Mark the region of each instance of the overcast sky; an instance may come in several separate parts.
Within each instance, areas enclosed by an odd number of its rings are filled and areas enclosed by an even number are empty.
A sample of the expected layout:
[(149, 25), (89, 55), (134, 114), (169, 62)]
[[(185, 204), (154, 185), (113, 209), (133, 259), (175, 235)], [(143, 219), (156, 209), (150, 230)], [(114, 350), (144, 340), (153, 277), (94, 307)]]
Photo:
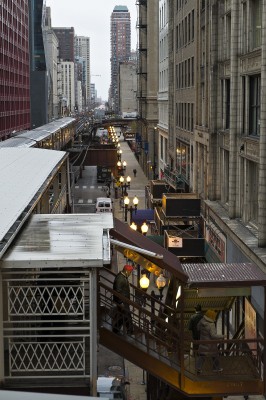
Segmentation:
[[(137, 33), (136, 29), (137, 11), (136, 0), (47, 0), (45, 4), (51, 8), (52, 27), (74, 27), (76, 35), (90, 37), (91, 65), (91, 82), (95, 83), (98, 97), (101, 97), (103, 101), (108, 100), (108, 92), (110, 84), (110, 77), (111, 73), (110, 62), (110, 19), (112, 11), (116, 5), (122, 5), (127, 6), (131, 16), (131, 48), (135, 50), (137, 45)], [(100, 77), (92, 75), (101, 75)]]

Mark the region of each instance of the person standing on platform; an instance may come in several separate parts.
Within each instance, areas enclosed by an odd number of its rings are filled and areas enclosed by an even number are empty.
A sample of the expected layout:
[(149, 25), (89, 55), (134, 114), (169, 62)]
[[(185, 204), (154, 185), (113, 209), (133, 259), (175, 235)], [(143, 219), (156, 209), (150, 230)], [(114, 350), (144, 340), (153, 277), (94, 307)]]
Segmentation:
[[(195, 307), (195, 312), (191, 317), (189, 321), (188, 329), (191, 331), (193, 340), (199, 340), (200, 338), (200, 333), (197, 328), (197, 326), (199, 322), (203, 316), (202, 309), (200, 304), (197, 304)], [(193, 343), (193, 351), (195, 355), (198, 349), (199, 345), (195, 343)]]
[(138, 170), (134, 169), (133, 170), (134, 177), (136, 177), (137, 171)]
[[(129, 305), (128, 303), (123, 301), (120, 297), (114, 294), (113, 299), (116, 304), (113, 317), (112, 325), (112, 329), (114, 333), (119, 333), (122, 326), (124, 333), (125, 329), (128, 334), (133, 334), (133, 325), (132, 318)], [(132, 265), (125, 264), (123, 270), (118, 273), (115, 278), (113, 285), (113, 290), (122, 295), (128, 299), (130, 299), (130, 285), (128, 279), (134, 269)]]
[[(207, 356), (212, 358), (213, 372), (221, 372), (224, 370), (220, 367), (218, 349), (217, 343), (200, 343), (198, 350), (198, 356), (196, 360), (196, 371), (199, 375), (202, 371), (202, 367)], [(203, 317), (198, 323), (197, 327), (200, 333), (200, 341), (208, 341), (213, 340), (224, 339), (224, 335), (217, 334), (216, 329), (215, 323), (216, 317), (216, 312), (213, 310), (207, 310)]]

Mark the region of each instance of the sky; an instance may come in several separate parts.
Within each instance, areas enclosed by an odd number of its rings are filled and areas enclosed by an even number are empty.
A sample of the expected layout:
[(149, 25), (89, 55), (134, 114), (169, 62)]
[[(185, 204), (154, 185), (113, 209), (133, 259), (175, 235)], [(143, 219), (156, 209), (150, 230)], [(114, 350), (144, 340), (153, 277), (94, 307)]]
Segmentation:
[[(111, 75), (110, 56), (110, 18), (113, 10), (116, 5), (120, 5), (127, 6), (131, 16), (131, 48), (135, 50), (137, 45), (137, 32), (136, 28), (137, 12), (136, 0), (46, 0), (46, 6), (51, 8), (52, 27), (74, 27), (76, 35), (90, 37), (91, 67), (91, 83), (95, 83), (98, 97), (101, 97), (103, 101), (108, 100), (108, 92), (110, 84)], [(102, 75), (100, 76), (92, 76), (94, 75)]]

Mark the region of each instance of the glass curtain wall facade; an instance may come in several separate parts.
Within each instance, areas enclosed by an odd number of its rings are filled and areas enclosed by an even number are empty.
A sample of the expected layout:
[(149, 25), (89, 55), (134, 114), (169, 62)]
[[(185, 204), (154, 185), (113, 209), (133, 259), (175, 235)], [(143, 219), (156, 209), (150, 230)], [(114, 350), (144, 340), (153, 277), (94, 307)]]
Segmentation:
[(6, 139), (16, 132), (22, 130), (29, 129), (30, 125), (30, 81), (29, 58), (29, 18), (28, 1), (24, 0), (2, 0), (0, 10), (0, 71), (0, 141)]

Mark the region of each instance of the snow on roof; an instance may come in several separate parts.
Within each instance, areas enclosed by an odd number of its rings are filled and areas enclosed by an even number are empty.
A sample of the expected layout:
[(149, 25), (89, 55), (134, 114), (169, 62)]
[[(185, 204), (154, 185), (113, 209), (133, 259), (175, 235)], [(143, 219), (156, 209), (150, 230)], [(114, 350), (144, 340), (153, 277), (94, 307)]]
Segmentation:
[(38, 192), (52, 171), (65, 156), (66, 152), (48, 150), (35, 148), (0, 148), (0, 172), (1, 170), (0, 181), (1, 192), (0, 201), (0, 242), (5, 236)]

